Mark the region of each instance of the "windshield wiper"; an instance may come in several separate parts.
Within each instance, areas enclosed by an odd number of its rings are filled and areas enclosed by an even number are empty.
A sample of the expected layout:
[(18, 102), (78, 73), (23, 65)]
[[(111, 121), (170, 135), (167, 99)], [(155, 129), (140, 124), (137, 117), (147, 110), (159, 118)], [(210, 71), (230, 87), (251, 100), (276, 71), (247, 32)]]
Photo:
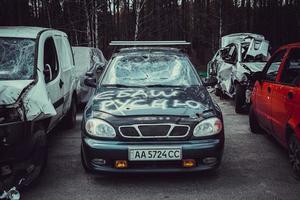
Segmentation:
[(122, 87), (127, 88), (132, 86), (121, 84), (104, 84), (101, 86), (106, 87), (118, 87), (116, 88), (120, 87), (121, 88)]
[(143, 87), (173, 87), (178, 88), (179, 87), (183, 87), (185, 86), (171, 85), (157, 84), (154, 84), (150, 85), (146, 85)]

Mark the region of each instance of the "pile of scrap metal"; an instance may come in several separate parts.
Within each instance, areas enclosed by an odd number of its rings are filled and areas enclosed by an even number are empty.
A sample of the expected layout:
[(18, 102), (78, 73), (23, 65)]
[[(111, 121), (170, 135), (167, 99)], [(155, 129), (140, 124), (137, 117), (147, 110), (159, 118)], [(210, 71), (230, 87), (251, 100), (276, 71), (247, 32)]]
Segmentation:
[(225, 95), (235, 99), (235, 109), (237, 113), (244, 112), (250, 103), (250, 99), (252, 88), (252, 84), (249, 79), (251, 74), (258, 71), (262, 71), (270, 55), (269, 52), (269, 41), (266, 40), (264, 36), (250, 33), (237, 33), (222, 37), (221, 47), (207, 66), (208, 73), (208, 78), (217, 78), (218, 82), (215, 87), (217, 96), (223, 96)]

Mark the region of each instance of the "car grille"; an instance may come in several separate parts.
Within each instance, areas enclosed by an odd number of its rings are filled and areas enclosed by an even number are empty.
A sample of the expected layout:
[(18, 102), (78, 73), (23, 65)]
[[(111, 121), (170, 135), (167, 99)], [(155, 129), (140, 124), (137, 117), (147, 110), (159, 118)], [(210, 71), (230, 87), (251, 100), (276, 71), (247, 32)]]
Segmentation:
[(137, 124), (135, 125), (129, 125), (121, 126), (119, 127), (119, 131), (122, 136), (126, 138), (179, 138), (186, 137), (189, 132), (190, 128), (188, 125), (168, 124)]

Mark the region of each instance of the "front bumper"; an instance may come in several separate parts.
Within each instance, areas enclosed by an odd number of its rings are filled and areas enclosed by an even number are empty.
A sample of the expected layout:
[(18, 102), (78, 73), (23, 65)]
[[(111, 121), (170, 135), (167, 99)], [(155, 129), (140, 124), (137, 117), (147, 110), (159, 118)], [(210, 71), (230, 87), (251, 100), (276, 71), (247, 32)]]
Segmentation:
[[(82, 140), (82, 155), (83, 159), (82, 162), (85, 162), (85, 166), (92, 172), (97, 173), (97, 172), (120, 173), (142, 173), (157, 172), (161, 173), (178, 172), (194, 172), (215, 169), (219, 167), (222, 158), (224, 143), (223, 139), (211, 139), (201, 140), (157, 142), (130, 142), (108, 141), (100, 141), (84, 137)], [(131, 146), (143, 145), (150, 146), (166, 146), (170, 147), (175, 146), (182, 146), (182, 159), (196, 159), (196, 166), (189, 168), (182, 167), (182, 161), (137, 161), (133, 162), (128, 160), (128, 149)], [(127, 160), (128, 162), (128, 168), (124, 169), (118, 169), (114, 167), (114, 162), (117, 160)], [(202, 160), (209, 157), (216, 158), (216, 162), (212, 164), (205, 164)], [(93, 159), (105, 159), (105, 164), (100, 165), (93, 162)]]

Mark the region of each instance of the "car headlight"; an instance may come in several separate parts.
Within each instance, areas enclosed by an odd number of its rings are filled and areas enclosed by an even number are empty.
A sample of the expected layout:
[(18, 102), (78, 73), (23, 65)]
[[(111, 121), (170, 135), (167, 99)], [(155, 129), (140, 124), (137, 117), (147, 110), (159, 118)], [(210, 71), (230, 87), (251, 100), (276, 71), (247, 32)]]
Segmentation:
[(116, 133), (114, 128), (108, 123), (102, 120), (93, 118), (88, 120), (87, 121), (85, 125), (85, 130), (86, 128), (87, 133), (93, 136), (107, 138), (112, 138), (116, 137)]
[(215, 118), (209, 118), (202, 121), (194, 128), (193, 135), (196, 137), (209, 136), (214, 135), (220, 133), (223, 127), (222, 121), (218, 118), (214, 117)]
[(1, 114), (0, 122), (6, 123), (11, 122), (17, 122), (23, 120), (24, 120), (24, 118), (23, 111), (19, 108), (10, 108), (6, 109), (2, 109), (1, 112), (0, 110)]

